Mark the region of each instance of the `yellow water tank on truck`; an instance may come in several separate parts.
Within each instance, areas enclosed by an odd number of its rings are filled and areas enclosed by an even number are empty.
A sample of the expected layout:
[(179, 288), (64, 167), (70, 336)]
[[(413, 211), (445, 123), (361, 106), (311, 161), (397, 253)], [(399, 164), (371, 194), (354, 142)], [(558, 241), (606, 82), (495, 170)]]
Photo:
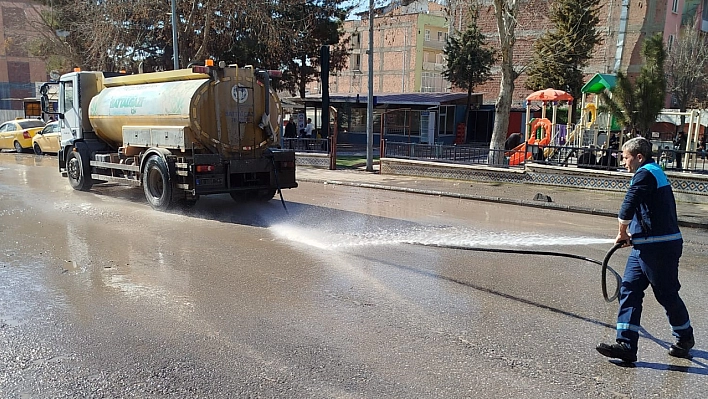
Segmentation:
[[(223, 75), (217, 81), (206, 75), (186, 70), (171, 72), (122, 76), (103, 79), (104, 88), (91, 100), (88, 113), (91, 124), (99, 137), (116, 147), (135, 147), (158, 146), (163, 148), (184, 150), (191, 146), (210, 148), (224, 154), (230, 154), (261, 149), (274, 143), (278, 137), (281, 113), (277, 96), (273, 93), (266, 92), (264, 85), (255, 78), (253, 68), (226, 68)], [(266, 103), (269, 107), (268, 128), (258, 127), (265, 122), (258, 117), (265, 114)]]

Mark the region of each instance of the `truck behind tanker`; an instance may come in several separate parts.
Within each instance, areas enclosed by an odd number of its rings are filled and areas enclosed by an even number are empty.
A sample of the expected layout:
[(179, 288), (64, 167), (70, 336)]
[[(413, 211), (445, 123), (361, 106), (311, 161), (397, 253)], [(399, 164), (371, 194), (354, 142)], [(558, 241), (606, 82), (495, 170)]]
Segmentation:
[(116, 182), (143, 187), (146, 198), (153, 208), (160, 210), (193, 205), (202, 195), (228, 193), (236, 200), (270, 200), (278, 190), (297, 187), (295, 176), (295, 153), (278, 147), (282, 113), (278, 98), (270, 89), (270, 77), (267, 71), (258, 71), (248, 67), (227, 66), (223, 64), (219, 66), (196, 66), (188, 69), (132, 75), (90, 71), (79, 71), (66, 74), (59, 79), (58, 117), (61, 124), (61, 149), (58, 155), (60, 172), (67, 177), (73, 189), (89, 191), (94, 183)]

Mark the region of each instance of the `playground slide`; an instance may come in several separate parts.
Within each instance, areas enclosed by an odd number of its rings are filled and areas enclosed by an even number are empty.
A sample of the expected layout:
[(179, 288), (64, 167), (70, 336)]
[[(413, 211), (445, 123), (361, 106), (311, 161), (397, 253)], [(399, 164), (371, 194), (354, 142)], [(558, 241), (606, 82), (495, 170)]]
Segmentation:
[(551, 122), (545, 118), (539, 118), (532, 121), (531, 126), (531, 131), (535, 132), (540, 126), (544, 133), (542, 140), (536, 141), (535, 133), (531, 135), (531, 138), (513, 149), (513, 152), (509, 160), (509, 165), (512, 166), (518, 165), (526, 160), (531, 159), (533, 155), (529, 152), (526, 151), (526, 145), (536, 145), (540, 147), (544, 147), (550, 145), (550, 133), (552, 130)]
[(531, 159), (532, 155), (530, 152), (526, 152), (526, 148), (527, 144), (535, 144), (535, 138), (528, 139), (528, 141), (521, 144), (510, 151), (511, 155), (509, 159), (509, 166), (515, 166), (520, 164), (526, 160)]

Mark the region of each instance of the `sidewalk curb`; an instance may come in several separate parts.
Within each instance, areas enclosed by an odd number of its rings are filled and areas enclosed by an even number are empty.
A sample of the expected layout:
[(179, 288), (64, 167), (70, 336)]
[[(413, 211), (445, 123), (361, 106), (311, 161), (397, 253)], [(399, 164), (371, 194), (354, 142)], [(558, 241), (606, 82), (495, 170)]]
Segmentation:
[[(304, 182), (327, 184), (356, 187), (410, 193), (479, 201), (546, 209), (556, 210), (568, 212), (609, 217), (613, 218), (617, 218), (617, 212), (604, 209), (591, 208), (554, 204), (554, 203), (523, 200), (467, 194), (455, 193), (436, 190), (430, 190), (401, 187), (371, 183), (364, 183), (336, 180), (309, 178), (299, 178), (298, 180)], [(708, 223), (687, 221), (678, 219), (679, 226), (693, 228), (708, 228)]]

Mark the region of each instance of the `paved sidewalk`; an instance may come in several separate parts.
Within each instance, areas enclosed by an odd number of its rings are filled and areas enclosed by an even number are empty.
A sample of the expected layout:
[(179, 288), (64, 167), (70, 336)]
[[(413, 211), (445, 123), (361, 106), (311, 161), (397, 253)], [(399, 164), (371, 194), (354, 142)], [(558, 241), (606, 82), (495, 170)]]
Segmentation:
[[(330, 170), (304, 166), (298, 166), (297, 181), (333, 184), (433, 195), (552, 209), (612, 217), (616, 217), (625, 194), (618, 192), (578, 189), (551, 186), (494, 182), (481, 182), (440, 179), (412, 176), (384, 175), (359, 169)], [(685, 227), (708, 228), (708, 204), (700, 204), (677, 202), (677, 212), (680, 225)], [(535, 199), (538, 194), (550, 197), (550, 202)]]

